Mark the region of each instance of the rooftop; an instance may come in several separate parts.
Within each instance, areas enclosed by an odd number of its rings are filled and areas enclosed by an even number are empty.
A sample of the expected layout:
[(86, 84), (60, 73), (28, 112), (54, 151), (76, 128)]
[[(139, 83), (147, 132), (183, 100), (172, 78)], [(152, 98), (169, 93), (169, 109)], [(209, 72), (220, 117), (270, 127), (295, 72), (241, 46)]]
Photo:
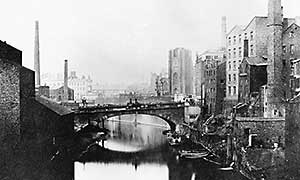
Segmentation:
[(56, 113), (60, 115), (65, 115), (73, 113), (74, 112), (70, 110), (61, 105), (60, 105), (57, 103), (43, 96), (36, 96), (36, 101), (45, 106)]

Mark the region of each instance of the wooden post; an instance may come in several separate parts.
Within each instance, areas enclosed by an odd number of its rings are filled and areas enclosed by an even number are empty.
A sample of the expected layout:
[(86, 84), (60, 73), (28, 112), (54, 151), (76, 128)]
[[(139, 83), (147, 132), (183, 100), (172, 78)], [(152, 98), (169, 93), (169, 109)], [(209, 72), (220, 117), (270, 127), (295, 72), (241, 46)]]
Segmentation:
[(237, 128), (236, 113), (236, 107), (234, 107), (233, 110), (233, 143), (232, 141), (233, 145), (233, 151), (232, 155), (233, 159), (232, 159), (236, 166), (238, 166), (237, 151)]

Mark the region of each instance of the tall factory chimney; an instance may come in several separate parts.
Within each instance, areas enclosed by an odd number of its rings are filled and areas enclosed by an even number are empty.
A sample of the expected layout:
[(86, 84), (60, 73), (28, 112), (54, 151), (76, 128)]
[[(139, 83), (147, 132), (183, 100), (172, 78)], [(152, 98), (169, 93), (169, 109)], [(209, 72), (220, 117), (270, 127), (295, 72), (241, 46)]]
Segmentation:
[(221, 48), (226, 48), (226, 41), (227, 27), (226, 20), (226, 16), (223, 16), (222, 19), (221, 35)]
[(268, 88), (267, 98), (268, 100), (268, 116), (271, 117), (283, 115), (284, 113), (281, 107), (280, 107), (282, 103), (280, 103), (284, 95), (282, 73), (283, 64), (282, 61), (282, 39), (283, 25), (281, 0), (269, 0), (268, 15), (268, 43), (267, 47), (268, 53), (268, 64), (267, 68), (268, 76), (267, 74)]
[(68, 101), (69, 97), (68, 99), (68, 60), (65, 60), (64, 63), (64, 84), (63, 88), (64, 92), (64, 101)]
[(37, 21), (35, 21), (35, 33), (34, 50), (34, 62), (35, 78), (35, 86), (38, 87), (40, 86), (40, 60), (39, 43), (39, 22)]

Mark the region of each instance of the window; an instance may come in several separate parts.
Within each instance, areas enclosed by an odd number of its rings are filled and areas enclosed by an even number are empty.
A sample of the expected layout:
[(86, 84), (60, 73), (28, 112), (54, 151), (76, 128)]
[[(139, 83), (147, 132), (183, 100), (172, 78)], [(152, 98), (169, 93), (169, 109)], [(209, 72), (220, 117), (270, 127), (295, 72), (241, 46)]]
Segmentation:
[(287, 51), (287, 49), (285, 45), (283, 45), (283, 53), (285, 54)]
[(231, 70), (231, 62), (228, 62), (228, 69)]
[(239, 43), (243, 42), (242, 41), (242, 35), (240, 33), (239, 38)]
[(294, 31), (292, 31), (289, 33), (289, 37), (292, 38), (294, 37)]
[(247, 33), (244, 34), (245, 38), (243, 39), (247, 39)]
[(239, 49), (239, 57), (242, 57), (242, 51), (240, 46)]
[(236, 56), (236, 48), (234, 48), (233, 51), (233, 58), (237, 57)]
[(231, 37), (229, 37), (228, 40), (228, 44), (231, 45)]
[(206, 59), (209, 59), (207, 60), (211, 59), (211, 56), (206, 56)]
[(284, 59), (283, 58), (282, 62), (284, 69), (286, 66), (286, 60)]
[(236, 86), (233, 86), (233, 94), (236, 95)]
[(228, 95), (231, 96), (231, 86), (228, 86)]
[(236, 81), (236, 74), (233, 74), (233, 81)]
[(291, 44), (290, 47), (290, 54), (294, 54), (294, 44)]
[(229, 49), (228, 52), (228, 57), (230, 60), (231, 56), (231, 49)]
[(236, 61), (233, 61), (233, 69), (236, 70)]
[(218, 59), (218, 56), (214, 56), (214, 59)]
[(250, 34), (250, 40), (251, 42), (254, 38), (253, 31), (251, 31)]
[(233, 39), (233, 44), (236, 44), (236, 36), (234, 36)]
[(231, 80), (231, 74), (229, 74), (228, 77), (229, 83)]
[(254, 50), (253, 47), (254, 49), (253, 45), (250, 45), (250, 55), (253, 55), (254, 54)]

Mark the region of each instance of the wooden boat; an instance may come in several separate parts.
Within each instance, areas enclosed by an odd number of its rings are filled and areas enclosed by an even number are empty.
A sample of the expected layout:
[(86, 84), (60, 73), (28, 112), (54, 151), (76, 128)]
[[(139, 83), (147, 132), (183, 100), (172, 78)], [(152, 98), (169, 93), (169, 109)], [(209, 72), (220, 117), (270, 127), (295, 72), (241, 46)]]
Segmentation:
[(198, 151), (183, 151), (185, 150), (179, 152), (180, 156), (181, 157), (189, 159), (196, 159), (205, 157), (209, 155), (209, 152), (205, 151), (200, 152)]

